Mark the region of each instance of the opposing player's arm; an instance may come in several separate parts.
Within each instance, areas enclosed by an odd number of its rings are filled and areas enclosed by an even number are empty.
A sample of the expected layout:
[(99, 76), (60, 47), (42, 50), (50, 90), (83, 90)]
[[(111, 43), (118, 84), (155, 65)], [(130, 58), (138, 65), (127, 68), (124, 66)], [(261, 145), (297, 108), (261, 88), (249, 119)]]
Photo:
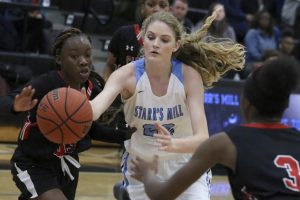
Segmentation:
[(126, 65), (113, 72), (107, 81), (104, 88), (102, 92), (95, 97), (92, 101), (90, 101), (92, 106), (93, 112), (93, 120), (97, 120), (102, 113), (109, 107), (117, 96), (122, 90), (127, 89), (130, 87), (130, 83), (134, 77), (134, 69), (133, 63), (130, 63)]
[(229, 137), (224, 133), (220, 133), (213, 136), (207, 140), (202, 143), (196, 150), (193, 156), (190, 161), (175, 173), (169, 180), (162, 182), (155, 175), (155, 171), (154, 162), (150, 163), (140, 158), (132, 160), (133, 164), (132, 169), (134, 173), (132, 176), (138, 180), (142, 181), (145, 185), (145, 190), (148, 195), (151, 199), (157, 200), (162, 199), (166, 200), (170, 199), (174, 199), (178, 196), (200, 177), (204, 173), (210, 168), (216, 164), (219, 163), (232, 169), (233, 170), (235, 169), (236, 155), (236, 149), (234, 145), (231, 141)]
[(42, 98), (50, 89), (47, 88), (47, 84), (48, 84), (50, 80), (46, 79), (45, 80), (45, 76), (41, 76), (36, 78), (35, 78), (25, 85), (15, 89), (15, 90), (11, 91), (8, 95), (0, 97), (0, 111), (4, 113), (13, 113), (15, 114), (21, 112), (27, 111), (34, 108), (36, 105), (37, 107), (38, 99)]

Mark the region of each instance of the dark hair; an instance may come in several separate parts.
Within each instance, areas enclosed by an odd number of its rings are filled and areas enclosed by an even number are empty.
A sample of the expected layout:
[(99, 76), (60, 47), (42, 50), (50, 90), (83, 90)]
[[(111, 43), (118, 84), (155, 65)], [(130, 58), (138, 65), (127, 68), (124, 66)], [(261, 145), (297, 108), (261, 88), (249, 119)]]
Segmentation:
[(257, 108), (259, 116), (273, 117), (276, 116), (281, 117), (284, 111), (288, 106), (289, 101), (289, 97), (293, 90), (296, 89), (299, 76), (299, 72), (297, 68), (299, 64), (293, 59), (285, 57), (282, 57), (274, 59), (265, 62), (262, 67), (260, 67), (251, 74), (246, 81), (245, 84), (243, 93), (245, 98), (249, 100), (250, 104)]
[(268, 49), (263, 53), (262, 60), (263, 62), (266, 61), (271, 58), (277, 58), (281, 56), (281, 54), (278, 50), (272, 49)]
[[(90, 42), (91, 42), (90, 38), (88, 37), (84, 34), (82, 32), (80, 29), (74, 28), (70, 27), (72, 28), (68, 28), (60, 33), (55, 39), (54, 44), (52, 50), (53, 56), (56, 57), (60, 52), (64, 44), (67, 39), (76, 36), (83, 36), (88, 38)], [(60, 67), (56, 62), (56, 65), (57, 69), (60, 69)]]
[(274, 21), (270, 13), (266, 10), (260, 10), (262, 11), (258, 11), (254, 16), (254, 18), (252, 22), (252, 28), (261, 28), (260, 25), (260, 20), (262, 15), (266, 13), (269, 14), (270, 19), (269, 24), (266, 30), (264, 31), (266, 32), (268, 36), (273, 36), (274, 34)]
[(284, 29), (281, 33), (281, 41), (283, 38), (290, 37), (294, 38), (295, 35), (293, 29), (289, 28)]

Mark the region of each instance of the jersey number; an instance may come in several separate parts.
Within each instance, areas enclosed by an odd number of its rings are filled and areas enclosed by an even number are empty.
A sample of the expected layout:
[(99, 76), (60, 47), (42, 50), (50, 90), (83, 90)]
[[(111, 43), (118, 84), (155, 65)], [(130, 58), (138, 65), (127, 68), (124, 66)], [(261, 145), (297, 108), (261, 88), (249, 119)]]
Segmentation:
[(279, 155), (275, 158), (274, 162), (277, 167), (286, 169), (286, 170), (288, 174), (289, 178), (283, 178), (283, 181), (286, 187), (291, 190), (298, 192), (300, 192), (300, 172), (299, 163), (296, 159), (291, 156), (287, 155)]
[[(153, 134), (157, 133), (157, 130), (154, 124), (145, 124), (143, 125), (144, 131), (144, 135), (147, 136), (153, 137)], [(171, 135), (173, 135), (175, 130), (174, 129), (175, 125), (171, 123), (169, 124), (165, 124), (161, 125), (163, 126), (168, 130)]]

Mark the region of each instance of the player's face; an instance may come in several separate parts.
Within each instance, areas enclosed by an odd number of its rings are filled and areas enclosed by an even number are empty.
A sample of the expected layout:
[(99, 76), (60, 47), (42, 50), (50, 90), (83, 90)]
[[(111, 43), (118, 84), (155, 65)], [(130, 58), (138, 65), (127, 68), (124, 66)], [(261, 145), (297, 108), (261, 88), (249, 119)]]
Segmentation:
[(149, 25), (145, 33), (144, 42), (144, 49), (145, 57), (148, 59), (163, 60), (168, 59), (166, 60), (170, 60), (173, 52), (177, 51), (179, 47), (179, 42), (175, 40), (175, 34), (173, 30), (166, 24), (163, 22), (159, 21), (155, 21), (150, 24)]
[(175, 1), (172, 7), (172, 14), (180, 21), (184, 20), (185, 17), (187, 13), (188, 9), (188, 5), (180, 0), (175, 0)]
[(169, 11), (169, 4), (168, 0), (145, 0), (143, 6), (143, 8), (142, 13), (145, 18), (156, 12), (161, 11)]
[(90, 42), (86, 37), (80, 36), (73, 36), (75, 37), (68, 38), (65, 42), (62, 48), (61, 52), (59, 56), (61, 68), (64, 74), (64, 78), (70, 83), (68, 84), (75, 83), (73, 84), (80, 83), (84, 83), (88, 78), (90, 74), (92, 62), (92, 58), (91, 54), (92, 50)]

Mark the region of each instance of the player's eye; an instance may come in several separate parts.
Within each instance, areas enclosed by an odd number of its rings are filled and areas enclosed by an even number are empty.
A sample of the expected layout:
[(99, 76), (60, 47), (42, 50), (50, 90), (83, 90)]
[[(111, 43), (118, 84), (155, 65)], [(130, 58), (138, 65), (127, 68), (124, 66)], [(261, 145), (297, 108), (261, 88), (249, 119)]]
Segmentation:
[(77, 59), (78, 57), (78, 55), (71, 55), (72, 60), (73, 59)]
[(154, 40), (155, 38), (155, 36), (150, 34), (146, 36), (148, 37), (147, 38), (150, 40)]

